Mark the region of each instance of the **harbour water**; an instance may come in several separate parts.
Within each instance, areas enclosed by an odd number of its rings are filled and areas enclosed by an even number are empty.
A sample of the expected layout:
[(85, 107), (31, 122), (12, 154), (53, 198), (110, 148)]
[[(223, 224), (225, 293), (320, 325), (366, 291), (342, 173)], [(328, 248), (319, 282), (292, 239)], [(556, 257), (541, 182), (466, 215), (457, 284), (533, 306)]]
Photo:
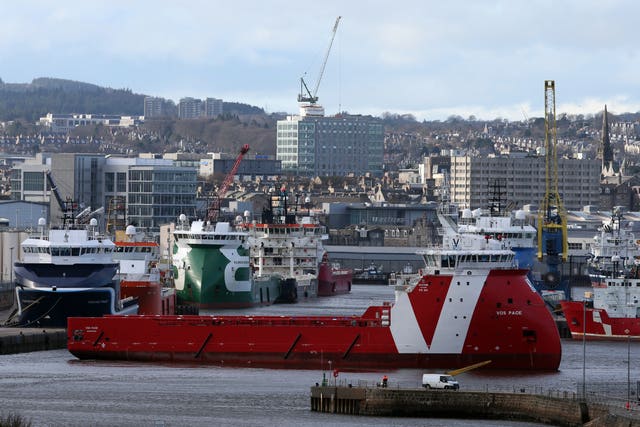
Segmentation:
[[(532, 426), (537, 424), (487, 420), (458, 420), (362, 417), (310, 412), (310, 386), (321, 381), (324, 373), (334, 382), (328, 362), (308, 370), (279, 370), (158, 364), (148, 363), (79, 361), (65, 350), (50, 351), (0, 356), (0, 414), (19, 414), (36, 426), (291, 426), (305, 427), (334, 425), (339, 426)], [(583, 342), (564, 340), (562, 362), (559, 372), (539, 373), (472, 371), (458, 376), (461, 387), (466, 389), (543, 390), (563, 390), (574, 393), (584, 373), (587, 383), (609, 384), (620, 393), (627, 391), (628, 378), (635, 398), (635, 382), (640, 379), (640, 345), (632, 343), (587, 343), (583, 359)], [(310, 300), (292, 305), (278, 305), (233, 312), (237, 314), (360, 314), (366, 306), (385, 300), (393, 301), (393, 289), (383, 286), (354, 286), (350, 295)], [(374, 384), (385, 374), (389, 376), (390, 386), (418, 387), (423, 370), (406, 369), (388, 372), (341, 372), (335, 380), (356, 385), (360, 383)]]

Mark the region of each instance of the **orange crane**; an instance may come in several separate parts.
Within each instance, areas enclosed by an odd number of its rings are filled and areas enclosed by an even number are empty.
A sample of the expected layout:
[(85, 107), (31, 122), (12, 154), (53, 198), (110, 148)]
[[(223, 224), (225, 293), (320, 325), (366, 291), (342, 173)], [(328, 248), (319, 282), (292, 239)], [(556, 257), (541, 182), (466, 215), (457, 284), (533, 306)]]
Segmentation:
[(234, 177), (245, 154), (249, 151), (250, 148), (248, 144), (242, 145), (242, 147), (236, 159), (234, 164), (216, 193), (211, 204), (208, 209), (207, 220), (213, 223), (217, 221), (219, 215), (221, 199), (225, 196), (228, 188), (233, 180)]

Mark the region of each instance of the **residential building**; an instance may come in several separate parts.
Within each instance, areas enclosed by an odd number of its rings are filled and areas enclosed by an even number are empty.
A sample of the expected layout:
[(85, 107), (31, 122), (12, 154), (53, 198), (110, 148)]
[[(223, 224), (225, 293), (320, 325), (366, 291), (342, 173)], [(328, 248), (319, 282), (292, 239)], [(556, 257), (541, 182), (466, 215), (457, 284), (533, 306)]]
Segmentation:
[(206, 98), (205, 103), (205, 117), (216, 117), (222, 115), (223, 111), (223, 102), (221, 99), (211, 98)]
[(189, 97), (181, 98), (178, 107), (178, 117), (182, 119), (191, 119), (205, 117), (215, 118), (223, 113), (223, 102), (221, 99), (213, 98), (206, 98), (203, 102), (202, 100)]
[(61, 133), (68, 132), (76, 127), (90, 125), (101, 125), (111, 127), (129, 127), (140, 124), (144, 120), (144, 116), (128, 116), (100, 114), (57, 114), (49, 113), (44, 117), (40, 118), (37, 124), (46, 127), (50, 132), (57, 133)]
[(178, 106), (178, 117), (181, 119), (190, 119), (202, 117), (204, 114), (204, 109), (203, 102), (199, 99), (189, 97), (185, 97), (180, 99)]
[(159, 97), (145, 97), (144, 102), (144, 118), (171, 117), (176, 116), (177, 113), (176, 106), (173, 101), (169, 100)]
[(383, 171), (383, 154), (384, 132), (381, 120), (370, 116), (350, 115), (339, 115), (331, 117), (316, 115), (293, 115), (277, 122), (277, 145), (276, 158), (282, 161), (282, 171), (310, 177), (321, 176), (373, 175), (380, 176)]

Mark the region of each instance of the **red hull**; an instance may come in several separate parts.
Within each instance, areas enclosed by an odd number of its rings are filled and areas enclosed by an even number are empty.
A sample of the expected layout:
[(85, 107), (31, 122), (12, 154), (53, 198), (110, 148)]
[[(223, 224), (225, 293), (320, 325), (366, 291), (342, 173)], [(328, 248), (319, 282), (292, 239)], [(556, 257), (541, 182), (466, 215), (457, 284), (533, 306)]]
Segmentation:
[(330, 296), (350, 293), (351, 289), (353, 273), (351, 269), (334, 269), (330, 263), (326, 262), (322, 262), (319, 266), (318, 277), (318, 296)]
[(325, 316), (112, 316), (100, 318), (70, 318), (68, 322), (68, 350), (80, 359), (104, 359), (206, 363), (242, 366), (299, 368), (316, 369), (331, 359), (335, 368), (347, 369), (430, 368), (456, 368), (491, 359), (488, 369), (557, 370), (561, 359), (561, 346), (557, 327), (540, 296), (526, 283), (525, 270), (494, 270), (488, 273), (476, 274), (470, 271), (465, 276), (426, 275), (415, 287), (397, 294), (396, 303), (369, 307), (362, 316), (339, 317)]
[(609, 316), (606, 310), (586, 307), (586, 313), (584, 312), (585, 304), (579, 301), (561, 301), (560, 303), (573, 339), (576, 340), (583, 340), (583, 334), (585, 340), (620, 341), (632, 340), (633, 341), (640, 341), (640, 318), (631, 317), (619, 318), (613, 318)]
[(121, 298), (137, 298), (139, 307), (138, 314), (145, 315), (152, 315), (157, 314), (170, 315), (175, 313), (176, 299), (175, 290), (163, 288), (162, 284), (158, 282), (139, 280), (141, 281), (129, 280), (122, 280), (120, 283)]

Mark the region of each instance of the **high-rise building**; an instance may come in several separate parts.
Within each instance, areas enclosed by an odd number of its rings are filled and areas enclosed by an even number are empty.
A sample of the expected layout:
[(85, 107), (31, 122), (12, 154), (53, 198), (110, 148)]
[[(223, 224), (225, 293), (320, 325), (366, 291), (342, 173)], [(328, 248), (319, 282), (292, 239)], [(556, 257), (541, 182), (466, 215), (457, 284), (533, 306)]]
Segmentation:
[(190, 119), (202, 117), (204, 114), (204, 107), (203, 102), (199, 99), (188, 97), (185, 98), (181, 98), (178, 105), (178, 117), (182, 119)]
[(211, 98), (206, 98), (205, 103), (205, 117), (216, 117), (222, 115), (223, 111), (223, 102), (221, 99)]
[(159, 97), (145, 97), (144, 102), (144, 118), (167, 117), (172, 117), (176, 115), (176, 107), (173, 101), (169, 100)]
[(276, 158), (282, 161), (282, 171), (305, 176), (345, 176), (350, 174), (361, 175), (369, 173), (376, 176), (381, 175), (383, 171), (383, 154), (384, 134), (382, 121), (371, 116), (349, 115), (341, 115), (330, 117), (311, 115), (303, 116), (293, 115), (277, 122), (277, 145)]

